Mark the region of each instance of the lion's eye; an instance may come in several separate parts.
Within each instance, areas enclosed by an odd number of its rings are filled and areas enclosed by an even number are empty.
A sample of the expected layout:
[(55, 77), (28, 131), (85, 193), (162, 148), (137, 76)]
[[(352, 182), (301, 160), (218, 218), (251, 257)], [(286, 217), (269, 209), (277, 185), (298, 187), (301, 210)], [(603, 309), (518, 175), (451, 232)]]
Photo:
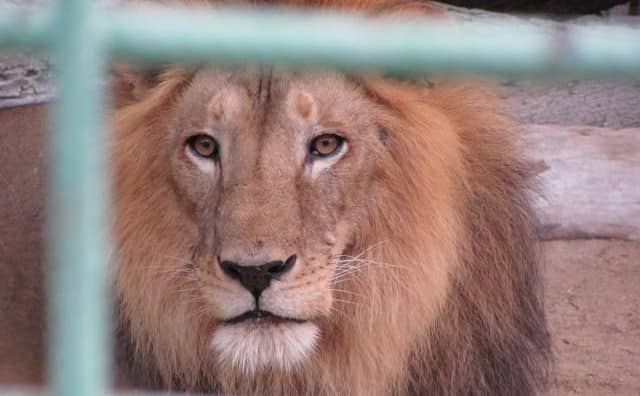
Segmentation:
[(202, 134), (198, 134), (200, 135), (195, 135), (189, 138), (186, 143), (189, 146), (193, 153), (200, 157), (210, 159), (214, 159), (218, 154), (218, 144), (214, 138), (208, 135)]
[(337, 152), (341, 147), (344, 142), (344, 138), (338, 135), (334, 134), (323, 134), (313, 139), (310, 145), (310, 153), (315, 156), (320, 157), (326, 157), (331, 155)]

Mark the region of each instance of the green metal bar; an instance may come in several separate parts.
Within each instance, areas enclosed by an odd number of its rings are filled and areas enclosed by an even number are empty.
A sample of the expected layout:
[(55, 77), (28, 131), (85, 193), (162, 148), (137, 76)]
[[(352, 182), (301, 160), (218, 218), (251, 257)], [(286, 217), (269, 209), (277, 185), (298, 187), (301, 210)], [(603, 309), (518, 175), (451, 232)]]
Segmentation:
[(348, 16), (326, 12), (315, 13), (268, 9), (225, 9), (209, 12), (151, 8), (142, 10), (117, 11), (111, 14), (108, 25), (110, 45), (113, 54), (133, 57), (149, 61), (196, 61), (281, 63), (361, 69), (374, 68), (400, 74), (409, 74), (427, 71), (445, 73), (484, 73), (549, 77), (586, 75), (604, 77), (640, 77), (640, 28), (602, 25), (577, 26), (566, 31), (552, 30), (499, 20), (489, 20), (478, 23), (465, 23), (459, 26), (444, 21), (426, 20), (417, 22), (401, 21), (375, 21), (354, 15)]
[(51, 12), (47, 11), (42, 11), (35, 13), (22, 9), (4, 7), (0, 7), (0, 48), (37, 47), (43, 47), (51, 44), (49, 40), (53, 31), (53, 20)]
[[(131, 57), (153, 62), (164, 61), (192, 62), (197, 61), (279, 63), (336, 67), (352, 69), (373, 68), (401, 74), (425, 72), (456, 73), (482, 73), (536, 76), (546, 78), (585, 76), (607, 78), (640, 77), (640, 28), (599, 24), (572, 27), (563, 31), (527, 26), (514, 22), (497, 21), (468, 22), (459, 26), (435, 21), (416, 23), (402, 21), (384, 22), (326, 12), (314, 13), (287, 10), (227, 9), (200, 11), (148, 7), (144, 9), (122, 9), (105, 12), (102, 18), (110, 51), (113, 55)], [(16, 24), (7, 16), (0, 18), (0, 37), (4, 37), (5, 45), (30, 43), (41, 44), (47, 37), (37, 23)]]
[(100, 84), (105, 68), (105, 54), (99, 21), (93, 8), (94, 1), (80, 0), (64, 0), (59, 4), (55, 34), (55, 54), (57, 58), (59, 95), (55, 104), (54, 119), (55, 130), (51, 140), (51, 172), (49, 177), (48, 242), (50, 268), (48, 272), (50, 343), (48, 373), (54, 394), (68, 396), (90, 396), (106, 394), (111, 351), (107, 342), (110, 332), (108, 302), (108, 280), (106, 268), (107, 238), (107, 184), (109, 179), (105, 164), (106, 146), (102, 132), (101, 108), (102, 94)]

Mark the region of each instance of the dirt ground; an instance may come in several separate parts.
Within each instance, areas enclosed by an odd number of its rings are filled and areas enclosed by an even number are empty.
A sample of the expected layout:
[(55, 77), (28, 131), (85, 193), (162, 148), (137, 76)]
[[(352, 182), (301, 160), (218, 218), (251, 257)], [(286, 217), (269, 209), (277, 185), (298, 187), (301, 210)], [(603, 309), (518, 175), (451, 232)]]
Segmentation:
[(556, 241), (543, 243), (546, 261), (546, 304), (553, 336), (556, 359), (556, 372), (555, 385), (549, 394), (553, 396), (578, 395), (640, 395), (640, 242), (630, 242), (593, 240), (589, 241)]

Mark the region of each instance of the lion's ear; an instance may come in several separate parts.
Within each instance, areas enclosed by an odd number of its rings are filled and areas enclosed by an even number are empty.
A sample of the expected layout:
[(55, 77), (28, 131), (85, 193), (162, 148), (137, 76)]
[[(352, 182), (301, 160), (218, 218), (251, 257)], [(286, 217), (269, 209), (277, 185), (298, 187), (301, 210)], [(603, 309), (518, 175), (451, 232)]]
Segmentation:
[(114, 63), (111, 67), (112, 82), (111, 83), (111, 90), (113, 97), (113, 105), (118, 108), (144, 99), (150, 90), (159, 84), (162, 71), (160, 68), (137, 66), (131, 64), (121, 63)]

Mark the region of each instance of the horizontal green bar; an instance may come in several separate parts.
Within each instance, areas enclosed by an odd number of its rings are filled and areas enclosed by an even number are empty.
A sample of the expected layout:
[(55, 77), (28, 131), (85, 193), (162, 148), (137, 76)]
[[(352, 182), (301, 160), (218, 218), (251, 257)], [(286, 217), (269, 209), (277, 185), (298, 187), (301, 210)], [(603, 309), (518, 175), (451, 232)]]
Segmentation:
[(47, 46), (51, 44), (50, 40), (54, 31), (53, 13), (48, 10), (35, 13), (13, 7), (0, 7), (0, 48), (39, 47)]
[[(318, 11), (314, 13), (279, 9), (257, 9), (179, 10), (150, 6), (143, 9), (118, 9), (103, 13), (102, 28), (112, 55), (129, 57), (154, 62), (176, 61), (183, 62), (212, 61), (227, 63), (251, 62), (325, 66), (352, 69), (373, 68), (400, 74), (427, 72), (456, 73), (479, 72), (483, 73), (551, 77), (584, 75), (603, 77), (640, 77), (640, 28), (596, 24), (569, 27), (565, 30), (541, 28), (501, 20), (464, 23), (460, 25), (430, 20), (421, 22), (372, 20), (357, 16)], [(30, 23), (19, 24), (9, 21), (10, 28), (4, 26), (11, 17), (4, 16), (0, 21), (0, 47), (8, 31), (9, 42), (41, 44), (47, 38)]]
[[(4, 386), (0, 388), (0, 395), (5, 396), (52, 396), (53, 394), (50, 389), (30, 386)], [(102, 394), (101, 396), (106, 396), (110, 395), (115, 396), (192, 396), (195, 394), (190, 394), (179, 392), (173, 392), (147, 391), (147, 392), (136, 390), (131, 391), (109, 391)]]
[(640, 30), (624, 27), (596, 25), (561, 32), (501, 21), (492, 21), (456, 26), (448, 22), (430, 20), (421, 22), (372, 20), (360, 17), (323, 13), (314, 14), (280, 10), (219, 10), (215, 12), (189, 13), (185, 11), (150, 10), (113, 13), (108, 24), (110, 45), (113, 53), (154, 61), (203, 60), (225, 62), (289, 63), (294, 64), (331, 66), (351, 69), (373, 67), (394, 73), (407, 74), (427, 71), (448, 73), (473, 72), (554, 76), (571, 73), (610, 76), (640, 76)]

